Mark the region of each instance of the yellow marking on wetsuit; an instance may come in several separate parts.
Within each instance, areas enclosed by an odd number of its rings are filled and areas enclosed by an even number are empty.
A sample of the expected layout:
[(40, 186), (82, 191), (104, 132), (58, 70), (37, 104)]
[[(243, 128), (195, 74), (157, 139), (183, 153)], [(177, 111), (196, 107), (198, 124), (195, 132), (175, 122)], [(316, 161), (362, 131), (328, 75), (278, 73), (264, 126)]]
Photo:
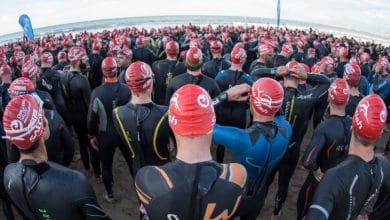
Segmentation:
[(227, 174), (227, 164), (222, 164), (223, 168), (223, 170), (219, 178), (222, 179), (224, 179), (225, 181)]
[(136, 191), (137, 190), (145, 197), (150, 200), (151, 198), (151, 197), (141, 190), (135, 182)]
[(292, 98), (290, 105), (289, 115), (288, 120), (288, 121), (291, 125), (291, 119), (292, 115), (295, 102), (295, 94)]
[(230, 214), (228, 209), (223, 210), (221, 213), (214, 218), (211, 218), (216, 206), (216, 203), (211, 203), (207, 204), (207, 205), (204, 217), (203, 219), (206, 220), (222, 220), (229, 219), (233, 216), (237, 209), (241, 199), (241, 196), (239, 196), (236, 201), (234, 206), (233, 209)]
[(165, 171), (160, 168), (156, 166), (153, 167), (156, 168), (161, 174), (165, 180), (169, 188), (172, 189), (173, 187), (173, 185), (170, 179)]
[(291, 125), (291, 126), (293, 129), (296, 121), (296, 117), (297, 118), (295, 114), (293, 121)]
[(135, 154), (132, 146), (129, 140), (127, 139), (129, 139), (127, 134), (121, 121), (119, 117), (118, 108), (115, 108), (114, 111), (115, 115), (120, 127), (121, 131), (125, 138), (124, 138), (132, 154), (132, 158), (135, 158)]
[(238, 185), (242, 188), (243, 188), (246, 182), (247, 176), (246, 170), (245, 169), (242, 165), (235, 163), (231, 164), (230, 163), (230, 167), (229, 171), (230, 173), (229, 177), (229, 181)]
[(161, 156), (158, 151), (157, 145), (156, 141), (157, 143), (157, 135), (160, 127), (165, 118), (168, 116), (168, 113), (165, 113), (162, 117), (157, 124), (157, 125), (154, 131), (153, 140), (153, 146), (155, 153), (160, 160), (166, 160), (169, 158)]

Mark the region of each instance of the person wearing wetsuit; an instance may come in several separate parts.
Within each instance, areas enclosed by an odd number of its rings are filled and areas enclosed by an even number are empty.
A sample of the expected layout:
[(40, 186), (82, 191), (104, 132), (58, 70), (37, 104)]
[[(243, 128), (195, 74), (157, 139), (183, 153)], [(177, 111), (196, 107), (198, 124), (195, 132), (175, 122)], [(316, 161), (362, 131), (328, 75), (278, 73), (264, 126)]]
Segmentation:
[(306, 217), (309, 220), (336, 219), (356, 219), (360, 216), (364, 218), (372, 212), (376, 199), (381, 191), (381, 189), (388, 193), (390, 189), (390, 162), (382, 156), (374, 154), (374, 146), (377, 139), (381, 136), (386, 122), (387, 112), (386, 107), (382, 99), (378, 95), (374, 94), (365, 97), (359, 103), (352, 119), (352, 135), (349, 148), (349, 154), (347, 158), (335, 167), (327, 171), (322, 178), (318, 186)]
[(297, 203), (297, 219), (299, 220), (303, 219), (307, 212), (311, 203), (315, 191), (323, 174), (329, 169), (335, 166), (346, 158), (348, 151), (349, 143), (351, 135), (350, 126), (351, 128), (351, 118), (345, 112), (349, 97), (349, 87), (344, 79), (336, 79), (329, 88), (328, 97), (330, 108), (330, 117), (324, 121), (321, 122), (315, 129), (312, 138), (301, 159), (303, 166), (310, 171), (299, 193)]
[(174, 41), (169, 41), (166, 45), (165, 51), (168, 57), (164, 60), (156, 61), (153, 64), (152, 69), (154, 74), (155, 80), (153, 80), (154, 84), (153, 86), (154, 90), (154, 94), (153, 99), (156, 104), (161, 105), (166, 105), (166, 89), (169, 84), (173, 78), (177, 76), (186, 72), (186, 66), (184, 63), (177, 60), (177, 57), (179, 53), (179, 47), (178, 43)]
[[(44, 140), (49, 134), (49, 130), (45, 121), (40, 101), (31, 95), (18, 96), (13, 98), (5, 110), (3, 123), (6, 134), (11, 143), (18, 147), (21, 155), (20, 162), (9, 164), (5, 169), (3, 182), (6, 187), (6, 190), (13, 202), (23, 214), (26, 219), (105, 219), (110, 219), (108, 215), (101, 209), (98, 203), (93, 189), (84, 175), (77, 171), (72, 170), (52, 162), (47, 161), (47, 156), (45, 148)], [(19, 119), (22, 114), (24, 120), (20, 121), (20, 126), (17, 130), (11, 123)]]
[(345, 66), (344, 75), (344, 79), (347, 81), (350, 88), (350, 95), (348, 103), (346, 107), (346, 115), (352, 117), (360, 100), (365, 96), (360, 93), (360, 92), (358, 87), (362, 78), (361, 71), (360, 67), (356, 64), (348, 64)]
[(337, 49), (337, 54), (339, 58), (339, 61), (335, 69), (336, 74), (337, 72), (337, 77), (340, 78), (342, 78), (344, 73), (345, 67), (345, 66), (348, 62), (348, 58), (349, 52), (347, 47), (341, 46), (338, 48)]
[(149, 48), (150, 46), (149, 37), (138, 36), (137, 41), (137, 47), (134, 51), (133, 53), (134, 61), (141, 61), (146, 63), (152, 66), (153, 62), (155, 61), (156, 57), (153, 51)]
[(36, 79), (36, 89), (49, 93), (51, 97), (54, 102), (55, 108), (62, 117), (67, 122), (67, 126), (71, 124), (70, 119), (69, 113), (68, 113), (64, 98), (62, 94), (61, 85), (61, 78), (59, 73), (51, 68), (53, 64), (53, 55), (49, 52), (44, 52), (41, 57), (41, 72), (40, 76)]
[(49, 124), (50, 134), (49, 138), (45, 142), (45, 144), (48, 156), (48, 160), (62, 165), (67, 167), (71, 164), (74, 154), (75, 149), (74, 146), (74, 142), (73, 137), (71, 133), (67, 127), (64, 121), (57, 111), (53, 110), (45, 109), (45, 116)]
[(175, 136), (177, 143), (177, 160), (161, 166), (147, 166), (140, 169), (137, 174), (135, 180), (136, 192), (145, 210), (143, 212), (151, 219), (159, 219), (163, 218), (172, 219), (228, 219), (232, 218), (239, 205), (247, 177), (247, 172), (243, 166), (235, 163), (225, 164), (219, 164), (213, 161), (210, 151), (211, 141), (211, 132), (215, 123), (215, 115), (212, 101), (207, 91), (197, 85), (189, 84), (179, 88), (173, 95), (169, 107), (169, 124)]
[(221, 42), (216, 40), (214, 40), (213, 42), (212, 40), (210, 47), (210, 51), (212, 55), (212, 60), (205, 62), (202, 67), (202, 73), (210, 77), (211, 78), (215, 78), (217, 74), (218, 73), (223, 70), (230, 68), (231, 64), (231, 63), (224, 59), (222, 59), (222, 54), (223, 46)]
[(297, 52), (292, 55), (292, 59), (300, 63), (302, 63), (305, 57), (304, 49), (305, 47), (305, 43), (303, 41), (299, 40), (296, 45), (297, 51)]
[(372, 70), (372, 68), (369, 62), (371, 58), (369, 53), (365, 52), (360, 55), (361, 64), (360, 66), (363, 77), (364, 75), (367, 78), (371, 77), (372, 73), (371, 68)]
[(304, 63), (310, 67), (311, 68), (319, 61), (316, 57), (316, 52), (314, 48), (309, 48), (307, 52), (307, 56), (304, 60), (303, 58), (303, 63)]
[(107, 193), (103, 197), (109, 202), (115, 202), (112, 188), (113, 182), (113, 176), (112, 172), (113, 160), (116, 146), (121, 146), (119, 147), (129, 166), (132, 175), (134, 175), (131, 169), (131, 160), (130, 155), (126, 148), (122, 143), (115, 129), (112, 116), (113, 109), (119, 106), (125, 105), (130, 100), (130, 91), (123, 83), (118, 82), (117, 73), (117, 63), (113, 57), (106, 57), (103, 61), (101, 66), (105, 82), (101, 85), (95, 88), (92, 92), (90, 105), (88, 115), (88, 134), (92, 147), (98, 150), (102, 166), (103, 176), (103, 182)]
[[(264, 203), (266, 192), (265, 181), (267, 177), (282, 158), (286, 150), (291, 137), (292, 130), (290, 124), (285, 120), (283, 115), (274, 116), (282, 106), (284, 92), (282, 86), (275, 80), (268, 78), (262, 78), (255, 82), (250, 93), (250, 99), (253, 116), (253, 122), (251, 126), (244, 130), (232, 127), (216, 125), (213, 130), (213, 142), (223, 144), (228, 150), (232, 152), (235, 159), (245, 167), (248, 173), (248, 182), (243, 195), (243, 199), (238, 209), (237, 214), (242, 219), (256, 219)], [(270, 106), (265, 103), (272, 100)]]
[(202, 74), (201, 70), (202, 58), (202, 54), (200, 49), (196, 47), (193, 47), (188, 50), (186, 58), (187, 72), (179, 75), (173, 78), (167, 87), (165, 101), (167, 106), (173, 93), (177, 90), (184, 85), (189, 84), (193, 84), (198, 85), (205, 89), (210, 95), (213, 98), (219, 95), (220, 91), (219, 87), (215, 80), (209, 77)]
[(289, 61), (291, 56), (293, 53), (293, 49), (291, 45), (286, 43), (282, 46), (282, 48), (281, 52), (273, 57), (273, 67), (285, 66)]
[[(231, 52), (231, 58), (232, 66), (227, 70), (222, 71), (218, 73), (215, 79), (219, 87), (223, 91), (225, 91), (233, 86), (245, 83), (251, 85), (253, 84), (253, 81), (249, 74), (243, 72), (243, 66), (246, 60), (246, 53), (244, 49), (237, 47)], [(247, 120), (247, 116), (246, 112), (247, 108), (247, 104), (244, 100), (243, 102), (230, 102), (223, 104), (217, 108), (218, 116), (218, 123), (221, 125), (232, 126), (243, 129), (246, 128)], [(216, 154), (216, 158), (217, 162), (222, 163), (224, 158), (224, 145), (218, 145)]]
[[(289, 147), (286, 152), (283, 158), (270, 175), (269, 175), (266, 186), (269, 187), (278, 171), (279, 174), (277, 195), (275, 199), (274, 218), (277, 218), (280, 213), (283, 204), (287, 197), (289, 183), (294, 172), (299, 159), (300, 147), (304, 136), (303, 131), (307, 131), (303, 126), (308, 124), (309, 117), (308, 116), (317, 102), (328, 90), (330, 83), (328, 78), (320, 74), (307, 74), (303, 67), (302, 67), (295, 61), (291, 61), (284, 68), (273, 69), (259, 68), (252, 72), (253, 76), (257, 78), (268, 76), (271, 77), (278, 77), (283, 76), (284, 82), (284, 97), (282, 109), (287, 121), (289, 122), (293, 129), (291, 139), (289, 143)], [(298, 78), (306, 79), (306, 82), (314, 86), (312, 88), (303, 92), (297, 89), (299, 81)]]
[(140, 61), (131, 64), (126, 73), (127, 85), (131, 91), (132, 95), (131, 101), (127, 104), (121, 107), (114, 109), (113, 115), (115, 127), (123, 142), (131, 151), (134, 162), (133, 167), (135, 173), (142, 167), (148, 165), (162, 165), (170, 161), (168, 145), (170, 136), (170, 130), (168, 124), (167, 112), (168, 108), (166, 106), (158, 105), (152, 102), (151, 97), (153, 86), (153, 73), (149, 66)]
[(272, 58), (272, 57), (274, 53), (274, 49), (271, 45), (267, 44), (260, 44), (258, 51), (259, 58), (251, 63), (249, 70), (251, 73), (254, 69), (261, 68), (269, 68), (273, 67)]
[(88, 76), (88, 80), (92, 90), (102, 84), (102, 78), (103, 78), (101, 66), (103, 59), (103, 57), (99, 54), (101, 49), (101, 43), (99, 40), (95, 40), (92, 44), (92, 51), (93, 52), (88, 55), (88, 59), (90, 67), (89, 75)]
[(131, 49), (127, 48), (122, 48), (118, 53), (117, 58), (117, 62), (119, 70), (119, 72), (118, 81), (124, 84), (126, 84), (126, 82), (125, 77), (127, 68), (129, 67), (132, 62), (132, 60), (133, 54)]
[(66, 56), (67, 56), (66, 52), (62, 51), (61, 50), (58, 54), (57, 58), (58, 60), (58, 64), (55, 65), (51, 68), (55, 71), (59, 72), (61, 74), (63, 73), (64, 67), (69, 65), (69, 62), (67, 60)]
[(95, 177), (100, 180), (101, 176), (100, 160), (99, 158), (98, 151), (92, 148), (89, 141), (88, 136), (87, 118), (91, 92), (88, 80), (82, 74), (82, 70), (85, 69), (88, 62), (86, 53), (84, 49), (80, 47), (73, 47), (69, 50), (68, 57), (71, 63), (70, 70), (62, 77), (62, 84), (63, 92), (69, 113), (71, 121), (78, 139), (80, 148), (80, 155), (84, 167), (88, 172), (90, 169), (90, 163), (92, 164)]

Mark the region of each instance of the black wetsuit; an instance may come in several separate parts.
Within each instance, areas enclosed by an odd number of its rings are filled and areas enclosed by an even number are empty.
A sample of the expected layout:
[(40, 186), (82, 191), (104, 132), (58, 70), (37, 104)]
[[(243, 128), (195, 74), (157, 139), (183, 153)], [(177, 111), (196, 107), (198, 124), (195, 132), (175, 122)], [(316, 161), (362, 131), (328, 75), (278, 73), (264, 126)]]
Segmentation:
[(37, 81), (37, 85), (36, 88), (43, 91), (48, 92), (51, 96), (54, 102), (55, 107), (58, 112), (66, 122), (69, 126), (70, 124), (70, 118), (61, 89), (61, 78), (58, 72), (49, 68), (42, 68), (42, 73), (40, 77)]
[[(284, 112), (286, 119), (291, 125), (293, 130), (289, 146), (283, 158), (279, 164), (270, 175), (267, 181), (267, 188), (270, 186), (277, 172), (279, 172), (278, 186), (279, 188), (275, 200), (275, 205), (274, 214), (277, 215), (281, 209), (283, 204), (287, 197), (289, 183), (294, 172), (299, 159), (300, 148), (304, 135), (303, 133), (308, 129), (304, 127), (308, 124), (309, 117), (308, 117), (314, 106), (318, 101), (327, 91), (330, 85), (330, 80), (326, 77), (320, 74), (307, 74), (307, 83), (313, 86), (312, 88), (303, 92), (291, 87), (284, 88), (284, 98), (282, 107), (282, 111)], [(266, 76), (275, 77), (275, 69), (266, 68), (262, 69), (259, 68), (252, 72), (252, 76), (257, 78)]]
[(67, 72), (62, 79), (63, 92), (65, 99), (69, 112), (70, 118), (74, 128), (79, 141), (80, 151), (80, 155), (85, 169), (90, 171), (90, 155), (91, 157), (91, 163), (93, 167), (95, 176), (99, 176), (101, 174), (100, 165), (100, 161), (98, 153), (90, 144), (88, 137), (87, 118), (90, 99), (91, 92), (88, 80), (78, 72)]
[(191, 164), (186, 163), (180, 160), (177, 160), (160, 167), (152, 166), (143, 167), (137, 174), (135, 182), (138, 197), (142, 203), (146, 210), (147, 214), (152, 220), (165, 218), (170, 219), (228, 219), (232, 217), (238, 207), (246, 180), (246, 172), (244, 166), (237, 164), (219, 164), (213, 161), (208, 161)]
[(88, 117), (88, 134), (98, 138), (99, 146), (99, 154), (102, 165), (103, 177), (103, 181), (108, 194), (112, 193), (113, 176), (112, 171), (113, 160), (116, 147), (118, 145), (129, 166), (129, 170), (131, 167), (131, 160), (129, 152), (125, 152), (126, 148), (123, 145), (115, 129), (112, 116), (113, 109), (119, 106), (125, 105), (130, 100), (130, 91), (126, 86), (119, 82), (113, 83), (105, 83), (93, 90), (91, 97), (91, 102)]
[(346, 107), (346, 115), (351, 116), (349, 117), (353, 117), (354, 114), (357, 106), (361, 99), (362, 99), (365, 97), (361, 94), (357, 95), (359, 96), (354, 96), (350, 95), (349, 98), (349, 100)]
[(364, 63), (366, 64), (363, 64), (360, 66), (362, 75), (368, 78), (372, 75), (371, 66), (369, 63)]
[(169, 84), (166, 91), (166, 100), (165, 98), (166, 103), (164, 104), (168, 105), (171, 97), (176, 90), (187, 84), (194, 84), (199, 86), (206, 90), (212, 98), (219, 96), (220, 90), (215, 80), (209, 77), (202, 74), (198, 76), (194, 76), (188, 73), (183, 73), (185, 74), (180, 74), (180, 75), (173, 78)]
[(319, 61), (317, 58), (311, 57), (313, 58), (309, 58), (303, 59), (303, 63), (307, 65), (311, 68)]
[(273, 66), (276, 67), (285, 66), (289, 61), (290, 60), (286, 57), (281, 55), (277, 55), (273, 57)]
[(48, 92), (37, 89), (36, 88), (35, 92), (38, 97), (43, 101), (43, 108), (52, 110), (56, 110), (56, 108), (53, 100), (51, 96)]
[(330, 116), (330, 118), (320, 123), (314, 131), (313, 136), (301, 159), (304, 167), (310, 171), (299, 193), (297, 204), (297, 219), (303, 219), (307, 212), (312, 200), (314, 193), (319, 182), (318, 182), (311, 172), (319, 169), (324, 173), (329, 169), (337, 165), (347, 157), (351, 134), (351, 118), (348, 116)]
[(73, 137), (67, 127), (64, 121), (61, 117), (55, 110), (51, 110), (45, 109), (45, 116), (49, 124), (50, 134), (49, 138), (45, 142), (45, 144), (48, 156), (48, 160), (60, 164), (64, 166), (69, 166), (72, 161), (74, 154), (75, 149), (74, 148), (74, 142)]
[(390, 191), (390, 162), (382, 156), (376, 155), (373, 160), (367, 162), (357, 156), (349, 155), (344, 161), (335, 167), (327, 171), (324, 175), (316, 191), (312, 202), (306, 217), (309, 220), (336, 219), (354, 219), (360, 214), (367, 214), (373, 206), (381, 188), (387, 192)]
[(215, 78), (216, 76), (220, 71), (229, 69), (231, 65), (231, 63), (222, 58), (220, 59), (213, 59), (204, 63), (202, 66), (202, 73), (210, 77), (211, 78)]
[(93, 189), (84, 175), (78, 172), (48, 161), (37, 164), (34, 160), (24, 160), (20, 163), (14, 163), (7, 166), (4, 175), (4, 184), (9, 195), (14, 203), (23, 213), (27, 218), (32, 220), (37, 219), (45, 220), (50, 219), (78, 220), (79, 219), (110, 219), (100, 207), (98, 203)]
[(133, 160), (133, 168), (135, 174), (141, 167), (149, 165), (162, 165), (170, 161), (168, 146), (170, 134), (170, 130), (167, 118), (167, 113), (168, 107), (159, 105), (152, 103), (136, 105), (129, 103), (124, 106), (114, 109), (113, 116), (114, 124), (116, 129), (119, 134), (122, 141), (127, 150), (131, 152)]
[(256, 69), (259, 68), (266, 68), (266, 64), (265, 64), (261, 62), (257, 59), (258, 60), (254, 60), (251, 64), (249, 70), (249, 72), (251, 72)]
[(134, 50), (133, 54), (134, 62), (137, 61), (141, 61), (150, 65), (151, 67), (154, 61), (155, 61), (156, 57), (153, 51), (152, 50), (147, 48), (142, 47)]
[(90, 54), (89, 55), (89, 60), (90, 68), (91, 68), (89, 72), (88, 80), (90, 84), (92, 90), (102, 84), (102, 78), (103, 77), (101, 68), (101, 64), (104, 58), (98, 54), (96, 53), (92, 53)]
[(335, 70), (336, 74), (337, 72), (337, 77), (340, 78), (342, 78), (344, 73), (345, 66), (348, 62), (346, 61), (342, 61), (344, 62), (339, 62), (336, 67)]
[(302, 63), (302, 61), (303, 61), (305, 57), (305, 53), (303, 52), (298, 52), (292, 55), (292, 59), (300, 63)]
[[(246, 128), (247, 120), (247, 115), (246, 111), (249, 107), (246, 101), (237, 102), (234, 101), (223, 104), (217, 108), (218, 121), (217, 122), (221, 125), (237, 127), (242, 129)], [(238, 71), (234, 71), (230, 70), (225, 70), (218, 73), (215, 79), (221, 91), (225, 91), (232, 87), (236, 85), (245, 84), (253, 85), (253, 81), (249, 74)], [(224, 158), (224, 148), (222, 145), (218, 145), (216, 154), (217, 158), (216, 157), (217, 162), (222, 163)]]
[(68, 61), (63, 61), (59, 63), (58, 64), (53, 66), (52, 69), (55, 71), (63, 71), (64, 67), (70, 64)]
[(166, 93), (166, 89), (172, 79), (177, 76), (181, 74), (186, 72), (186, 66), (183, 62), (172, 60), (160, 60), (162, 61), (157, 61), (153, 63), (153, 67), (152, 68), (154, 75), (155, 78), (154, 83), (154, 94), (153, 99), (156, 104), (163, 105), (166, 103), (165, 97)]

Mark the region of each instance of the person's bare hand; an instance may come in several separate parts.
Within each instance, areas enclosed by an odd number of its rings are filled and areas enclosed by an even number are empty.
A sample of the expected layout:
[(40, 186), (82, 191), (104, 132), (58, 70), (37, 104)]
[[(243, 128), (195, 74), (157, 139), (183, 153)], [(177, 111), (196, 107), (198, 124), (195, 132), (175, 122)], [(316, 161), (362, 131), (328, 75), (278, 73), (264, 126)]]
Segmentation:
[(241, 84), (232, 87), (227, 90), (226, 92), (228, 96), (228, 101), (246, 101), (248, 98), (248, 93), (250, 92), (251, 88), (248, 84)]
[(324, 174), (322, 172), (320, 168), (316, 169), (318, 170), (312, 171), (312, 173), (313, 175), (318, 182), (320, 182)]
[(279, 68), (278, 66), (276, 73), (278, 74), (276, 75), (283, 76), (287, 75), (288, 71), (288, 68), (285, 66), (280, 66)]
[(323, 63), (320, 65), (320, 73), (325, 73), (325, 71), (327, 64)]
[(90, 143), (93, 148), (94, 148), (97, 152), (99, 148), (98, 147), (98, 139), (95, 137), (91, 137), (90, 139)]

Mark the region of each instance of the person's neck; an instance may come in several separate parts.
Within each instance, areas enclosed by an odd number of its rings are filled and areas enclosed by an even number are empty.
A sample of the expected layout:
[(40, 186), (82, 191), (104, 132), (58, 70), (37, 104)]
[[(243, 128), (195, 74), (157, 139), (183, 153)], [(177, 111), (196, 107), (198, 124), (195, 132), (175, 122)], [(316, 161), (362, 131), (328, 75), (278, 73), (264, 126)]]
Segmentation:
[(20, 153), (20, 160), (18, 161), (28, 160), (32, 160), (36, 162), (37, 163), (41, 163), (48, 160), (46, 148), (43, 141), (42, 142), (38, 144), (40, 145), (34, 151), (29, 154), (26, 154)]
[(274, 116), (267, 116), (261, 115), (255, 112), (254, 111), (253, 118), (253, 122), (269, 122), (274, 120)]
[(10, 84), (12, 81), (12, 76), (10, 75), (6, 75), (8, 76), (3, 76), (2, 78), (2, 82), (3, 86), (5, 84)]
[(350, 95), (355, 96), (359, 96), (360, 94), (360, 92), (356, 86), (350, 86)]
[(51, 68), (51, 65), (45, 65), (41, 64), (41, 68)]
[(140, 94), (133, 94), (135, 93), (132, 94), (131, 103), (135, 105), (140, 104), (145, 104), (150, 103), (152, 102), (151, 95), (146, 93)]
[(258, 62), (265, 64), (265, 59), (264, 58), (260, 56), (258, 59)]
[(341, 57), (340, 58), (340, 62), (347, 62), (347, 58)]
[(197, 71), (192, 71), (188, 69), (187, 68), (187, 72), (191, 75), (196, 76), (198, 76), (202, 74), (201, 69), (195, 70)]
[(361, 158), (365, 161), (368, 162), (372, 160), (373, 160), (375, 154), (373, 148), (374, 150), (374, 146), (373, 145), (367, 146), (362, 145), (359, 141), (356, 140), (356, 137), (352, 137), (355, 135), (353, 133), (351, 140), (349, 150), (349, 155), (353, 155)]
[(286, 89), (288, 87), (297, 89), (298, 87), (298, 80), (292, 79), (290, 79), (284, 78), (283, 85)]
[(211, 152), (210, 151), (211, 141), (211, 137), (203, 136), (199, 137), (195, 137), (193, 138), (185, 137), (176, 137), (177, 145), (177, 153), (176, 158), (185, 162), (191, 164), (212, 160)]
[(221, 59), (222, 58), (221, 54), (217, 53), (213, 54), (215, 53), (212, 54), (213, 59)]
[(242, 71), (242, 65), (236, 64), (232, 64), (230, 68), (229, 69), (233, 71)]
[(330, 113), (331, 115), (340, 116), (342, 117), (346, 115), (345, 110), (345, 106), (335, 106), (332, 104), (330, 104)]
[(167, 59), (167, 60), (172, 61), (177, 61), (177, 57), (175, 56), (169, 56), (168, 54)]
[(99, 54), (101, 52), (99, 51), (93, 50), (93, 52), (91, 53), (95, 54)]
[(71, 72), (79, 72), (80, 74), (81, 71), (79, 67), (75, 67), (71, 66), (69, 70)]
[(289, 58), (288, 54), (282, 51), (281, 53), (280, 51), (280, 55), (285, 57), (288, 58)]
[(107, 83), (114, 83), (118, 82), (118, 78), (116, 77), (105, 77), (104, 82)]
[(57, 62), (61, 63), (66, 62), (66, 60), (60, 60)]

